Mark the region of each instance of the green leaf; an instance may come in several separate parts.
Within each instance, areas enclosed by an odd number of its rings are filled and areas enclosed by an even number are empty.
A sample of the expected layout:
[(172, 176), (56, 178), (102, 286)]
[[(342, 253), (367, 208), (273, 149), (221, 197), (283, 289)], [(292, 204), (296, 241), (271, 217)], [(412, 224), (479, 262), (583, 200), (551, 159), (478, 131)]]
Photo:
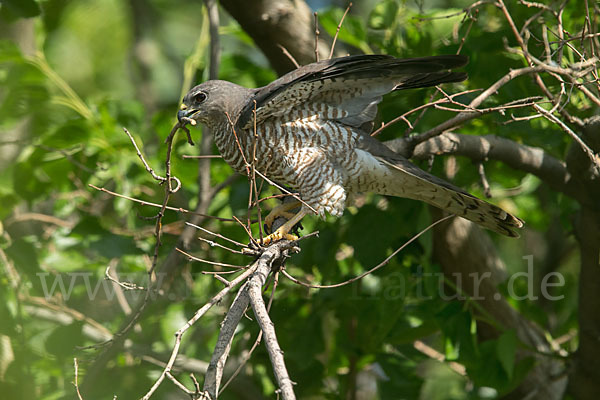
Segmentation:
[(510, 330), (503, 333), (497, 340), (496, 350), (497, 356), (504, 370), (507, 374), (510, 379), (512, 379), (514, 370), (515, 356), (516, 352), (517, 340), (516, 334), (514, 330)]
[[(359, 49), (365, 53), (371, 53), (373, 52), (366, 40), (367, 32), (363, 23), (360, 18), (351, 15), (347, 15), (342, 26), (339, 31), (338, 35), (338, 39), (346, 43)], [(337, 8), (333, 9), (320, 15), (320, 23), (327, 32), (332, 36), (336, 35), (337, 28), (342, 17), (344, 10)]]
[(19, 203), (20, 200), (14, 193), (10, 192), (8, 193), (0, 193), (0, 203), (4, 206), (0, 208), (0, 219), (4, 219), (4, 218), (12, 213), (13, 207)]
[(22, 62), (23, 58), (19, 49), (17, 45), (11, 41), (5, 40), (0, 40), (0, 65), (6, 63)]
[(45, 343), (45, 349), (50, 353), (60, 358), (71, 358), (76, 353), (76, 347), (84, 344), (84, 337), (82, 333), (83, 323), (82, 321), (77, 321), (71, 324), (57, 327), (48, 337)]
[[(393, 242), (401, 233), (396, 228), (398, 224), (390, 217), (388, 213), (377, 208), (376, 206), (368, 204), (362, 207), (357, 214), (350, 219), (347, 231), (347, 243), (354, 248), (354, 257), (366, 268), (372, 267), (377, 260), (383, 259)], [(378, 236), (381, 240), (365, 240), (365, 238), (377, 238)], [(387, 234), (381, 235), (382, 231)]]
[(372, 11), (369, 17), (368, 24), (369, 28), (376, 29), (384, 29), (388, 28), (395, 22), (397, 15), (398, 9), (399, 9), (397, 1), (393, 0), (386, 0), (376, 5)]
[(15, 266), (18, 270), (26, 273), (33, 278), (36, 273), (40, 271), (40, 266), (38, 260), (38, 253), (36, 247), (30, 242), (32, 241), (21, 238), (13, 241), (10, 247), (6, 248), (6, 252), (9, 257), (14, 262)]
[(20, 18), (29, 18), (34, 17), (40, 14), (41, 10), (37, 2), (33, 0), (2, 0), (2, 6), (0, 9), (0, 15), (7, 21), (11, 21)]

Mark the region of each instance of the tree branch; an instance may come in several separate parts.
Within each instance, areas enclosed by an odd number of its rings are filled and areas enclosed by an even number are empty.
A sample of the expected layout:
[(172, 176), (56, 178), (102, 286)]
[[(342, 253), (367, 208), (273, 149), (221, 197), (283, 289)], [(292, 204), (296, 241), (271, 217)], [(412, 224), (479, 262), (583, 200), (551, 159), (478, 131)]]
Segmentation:
[[(447, 132), (415, 146), (413, 153), (413, 159), (426, 159), (433, 155), (443, 155), (448, 154), (464, 156), (476, 161), (480, 161), (490, 159), (500, 161), (514, 169), (530, 173), (538, 177), (554, 189), (569, 195), (577, 199), (586, 200), (587, 198), (579, 186), (573, 182), (564, 162), (551, 156), (542, 149), (521, 144), (495, 135), (474, 136)], [(401, 154), (406, 154), (407, 139), (399, 138), (384, 142), (388, 147)]]
[(219, 335), (205, 378), (203, 390), (209, 394), (211, 399), (216, 399), (218, 395), (221, 382), (226, 361), (229, 354), (236, 329), (249, 304), (249, 296), (245, 284), (239, 291), (230, 308), (222, 324)]
[[(238, 22), (241, 26), (252, 38), (265, 55), (277, 73), (281, 75), (296, 68), (292, 61), (284, 53), (279, 46), (285, 48), (300, 65), (308, 64), (315, 61), (315, 49), (314, 45), (315, 31), (311, 10), (304, 1), (290, 0), (261, 0), (253, 1), (250, 6), (246, 0), (221, 0), (221, 4)], [(329, 54), (330, 45), (321, 39), (318, 46), (320, 59), (326, 59)]]
[(296, 398), (293, 389), (293, 383), (290, 378), (286, 368), (283, 353), (278, 343), (273, 322), (271, 321), (262, 296), (262, 288), (266, 281), (267, 277), (276, 261), (286, 256), (284, 249), (290, 246), (290, 242), (277, 242), (266, 250), (257, 262), (257, 267), (256, 271), (250, 279), (247, 287), (250, 303), (252, 307), (258, 323), (263, 333), (264, 340), (273, 368), (275, 377), (279, 386), (279, 390), (284, 400), (292, 400)]

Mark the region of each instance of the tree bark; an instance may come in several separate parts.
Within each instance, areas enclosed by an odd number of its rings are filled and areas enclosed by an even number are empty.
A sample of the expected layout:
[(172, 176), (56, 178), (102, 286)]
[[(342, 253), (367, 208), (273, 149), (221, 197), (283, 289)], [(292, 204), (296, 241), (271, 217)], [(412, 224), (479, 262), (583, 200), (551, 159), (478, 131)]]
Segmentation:
[(530, 173), (541, 179), (553, 189), (564, 193), (575, 198), (588, 199), (580, 192), (580, 187), (573, 182), (572, 177), (564, 162), (548, 154), (543, 149), (525, 145), (494, 135), (475, 136), (446, 132), (417, 145), (412, 152), (408, 152), (408, 147), (404, 138), (393, 139), (385, 142), (386, 146), (408, 158), (421, 159), (427, 159), (432, 156), (439, 155), (453, 155), (464, 156), (476, 161), (481, 161), (490, 159), (502, 162), (514, 169)]
[[(579, 348), (575, 354), (573, 367), (570, 374), (569, 391), (577, 400), (588, 400), (596, 399), (600, 390), (600, 381), (599, 376), (600, 364), (600, 217), (600, 178), (597, 171), (583, 154), (582, 150), (573, 144), (567, 157), (567, 166), (580, 184), (582, 190), (588, 193), (594, 200), (582, 204), (582, 208), (574, 223), (575, 235), (580, 247), (581, 259), (578, 300), (579, 306), (578, 320), (579, 324)], [(600, 117), (596, 116), (585, 121), (582, 137), (597, 154), (600, 150)]]
[[(228, 13), (236, 19), (246, 33), (250, 35), (256, 44), (263, 52), (277, 73), (281, 75), (296, 68), (291, 60), (287, 57), (279, 46), (284, 46), (301, 66), (315, 61), (315, 33), (314, 18), (308, 5), (302, 0), (259, 0), (251, 2), (244, 0), (221, 0), (221, 5), (226, 9)], [(322, 40), (318, 44), (320, 59), (327, 59), (330, 46)]]
[[(0, 24), (0, 39), (7, 39), (16, 43), (24, 56), (34, 56), (36, 51), (35, 34), (35, 19), (29, 18), (27, 19), (20, 19), (12, 23), (4, 23)], [(3, 140), (7, 141), (12, 140), (18, 141), (27, 138), (30, 133), (31, 117), (23, 117), (13, 126), (3, 132)], [(11, 144), (8, 143), (0, 147), (0, 170), (13, 163), (20, 153), (21, 144), (17, 143)]]

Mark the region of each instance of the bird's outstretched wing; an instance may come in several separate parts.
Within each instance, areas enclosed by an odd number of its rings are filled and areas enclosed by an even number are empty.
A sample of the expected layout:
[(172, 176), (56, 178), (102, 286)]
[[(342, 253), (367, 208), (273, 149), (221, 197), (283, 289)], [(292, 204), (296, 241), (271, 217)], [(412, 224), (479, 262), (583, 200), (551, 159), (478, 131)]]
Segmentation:
[(350, 126), (358, 127), (367, 122), (372, 121), (376, 114), (377, 106), (383, 95), (394, 90), (432, 86), (442, 83), (462, 81), (467, 78), (466, 72), (452, 72), (451, 69), (463, 66), (468, 62), (468, 57), (459, 55), (448, 55), (406, 59), (400, 59), (385, 55), (358, 55), (322, 61), (304, 66), (285, 75), (266, 86), (258, 89), (242, 110), (238, 123), (243, 129), (249, 129), (254, 122), (254, 110), (256, 106), (256, 122), (260, 123), (271, 117), (307, 118), (313, 115), (325, 120), (335, 120)]

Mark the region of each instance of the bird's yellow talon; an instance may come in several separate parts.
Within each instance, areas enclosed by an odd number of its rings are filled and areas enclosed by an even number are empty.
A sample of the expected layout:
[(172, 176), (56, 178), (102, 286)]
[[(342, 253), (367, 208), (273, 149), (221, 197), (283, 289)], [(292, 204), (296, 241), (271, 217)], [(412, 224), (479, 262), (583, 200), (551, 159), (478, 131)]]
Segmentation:
[(279, 232), (279, 230), (277, 230), (277, 231), (263, 238), (262, 243), (262, 245), (266, 245), (282, 240), (288, 240), (293, 241), (298, 240), (298, 236), (292, 234)]
[(286, 222), (274, 232), (264, 238), (263, 237), (262, 245), (266, 245), (283, 239), (293, 241), (298, 240), (298, 236), (289, 233), (298, 222), (305, 216), (307, 212), (302, 208), (298, 213), (294, 215)]

